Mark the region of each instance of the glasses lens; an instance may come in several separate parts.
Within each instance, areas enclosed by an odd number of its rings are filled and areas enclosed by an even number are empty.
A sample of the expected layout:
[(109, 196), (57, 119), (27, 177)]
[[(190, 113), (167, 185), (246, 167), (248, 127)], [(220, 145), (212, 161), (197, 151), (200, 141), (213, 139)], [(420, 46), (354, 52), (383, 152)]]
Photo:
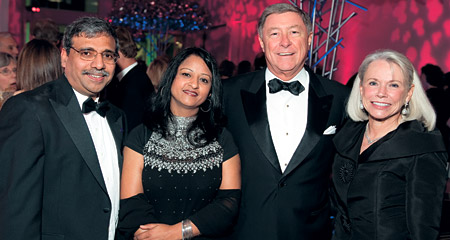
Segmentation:
[(94, 60), (97, 54), (98, 53), (94, 50), (80, 50), (79, 52), (80, 56), (83, 60), (87, 60), (89, 61)]
[(103, 52), (102, 55), (103, 59), (105, 63), (115, 63), (117, 59), (116, 55), (114, 54), (116, 53), (108, 52)]
[(10, 75), (11, 73), (11, 71), (7, 68), (5, 68), (1, 70), (1, 74), (6, 75)]

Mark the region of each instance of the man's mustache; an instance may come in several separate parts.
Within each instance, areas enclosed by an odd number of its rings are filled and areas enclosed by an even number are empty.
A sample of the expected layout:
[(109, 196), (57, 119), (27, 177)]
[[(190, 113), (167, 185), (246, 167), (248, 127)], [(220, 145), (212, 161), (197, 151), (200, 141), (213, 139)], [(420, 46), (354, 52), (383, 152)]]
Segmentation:
[(82, 73), (84, 75), (98, 75), (100, 74), (104, 76), (104, 77), (108, 77), (110, 75), (107, 71), (103, 70), (83, 70)]

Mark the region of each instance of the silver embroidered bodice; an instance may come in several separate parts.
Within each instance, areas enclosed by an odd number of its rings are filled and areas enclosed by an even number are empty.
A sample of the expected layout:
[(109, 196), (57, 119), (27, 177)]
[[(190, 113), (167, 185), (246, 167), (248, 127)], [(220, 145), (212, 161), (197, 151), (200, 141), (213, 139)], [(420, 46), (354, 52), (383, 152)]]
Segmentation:
[[(223, 149), (219, 144), (217, 140), (213, 141), (206, 145), (200, 147), (192, 145), (188, 140), (187, 131), (197, 117), (183, 117), (173, 116), (173, 120), (169, 122), (168, 127), (169, 134), (164, 139), (159, 133), (153, 132), (150, 138), (144, 148), (144, 166), (159, 169), (157, 171), (166, 170), (170, 173), (175, 170), (178, 173), (186, 173), (190, 172), (194, 173), (201, 170), (213, 169), (215, 167), (219, 167), (223, 160)], [(201, 133), (201, 129), (194, 129), (190, 134), (195, 136)]]

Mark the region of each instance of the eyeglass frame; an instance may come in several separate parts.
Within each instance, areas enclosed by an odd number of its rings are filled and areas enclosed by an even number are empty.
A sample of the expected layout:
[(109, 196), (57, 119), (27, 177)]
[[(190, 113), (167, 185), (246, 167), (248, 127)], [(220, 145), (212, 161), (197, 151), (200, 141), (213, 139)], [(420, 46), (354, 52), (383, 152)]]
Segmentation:
[(5, 76), (9, 76), (13, 73), (17, 73), (17, 68), (13, 68), (11, 71), (6, 65), (4, 69), (0, 71), (0, 75), (1, 74)]
[[(72, 46), (69, 47), (69, 48), (74, 50), (75, 51), (79, 54), (81, 59), (87, 61), (91, 61), (95, 60), (95, 59), (99, 53), (99, 52), (93, 49), (83, 49), (79, 50), (75, 48)], [(120, 57), (118, 54), (112, 51), (108, 51), (108, 50), (101, 53), (100, 53), (102, 56), (102, 60), (106, 63), (110, 63), (107, 61), (105, 61), (105, 57), (104, 54), (107, 53), (112, 54), (114, 57), (113, 63), (111, 63), (111, 64), (115, 63), (113, 64), (117, 63), (117, 62)], [(93, 58), (91, 59), (87, 59), (79, 52), (83, 52), (81, 51), (86, 51), (95, 52), (95, 54), (93, 54)]]

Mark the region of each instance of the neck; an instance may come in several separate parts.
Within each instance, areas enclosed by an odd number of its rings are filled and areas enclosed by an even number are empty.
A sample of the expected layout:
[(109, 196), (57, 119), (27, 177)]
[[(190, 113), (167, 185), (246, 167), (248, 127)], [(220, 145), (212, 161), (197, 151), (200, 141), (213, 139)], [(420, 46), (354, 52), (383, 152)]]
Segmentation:
[(388, 133), (396, 129), (400, 123), (401, 122), (397, 119), (391, 119), (383, 121), (379, 121), (371, 119), (368, 120), (366, 132), (366, 137), (370, 139), (374, 142), (377, 141), (374, 139), (379, 139), (384, 136)]
[(132, 64), (135, 64), (133, 63), (138, 62), (133, 58), (128, 58), (122, 57), (124, 58), (119, 58), (119, 60), (117, 62), (117, 66), (119, 69), (118, 73), (119, 72), (126, 68)]

